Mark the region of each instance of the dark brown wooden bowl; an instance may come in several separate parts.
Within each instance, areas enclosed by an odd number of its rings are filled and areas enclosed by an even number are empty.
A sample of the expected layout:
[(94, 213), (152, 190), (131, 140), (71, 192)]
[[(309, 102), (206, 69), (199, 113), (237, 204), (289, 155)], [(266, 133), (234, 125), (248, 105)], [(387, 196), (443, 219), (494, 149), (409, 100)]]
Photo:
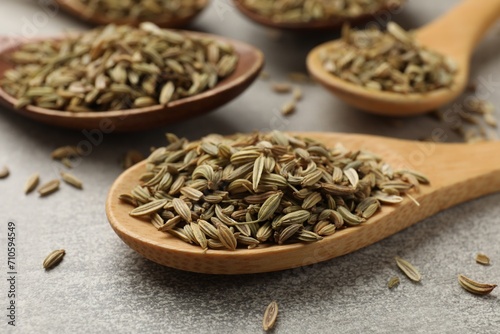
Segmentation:
[[(0, 102), (4, 104), (9, 108), (25, 116), (40, 122), (56, 126), (80, 130), (85, 129), (113, 128), (113, 131), (124, 132), (138, 131), (162, 126), (193, 117), (209, 112), (223, 105), (236, 97), (248, 88), (258, 75), (264, 64), (264, 57), (262, 52), (256, 48), (245, 43), (213, 35), (183, 31), (194, 36), (202, 36), (220, 40), (233, 45), (236, 52), (239, 56), (239, 60), (236, 70), (228, 77), (217, 84), (214, 88), (193, 96), (173, 101), (165, 106), (161, 105), (117, 111), (91, 112), (76, 113), (67, 111), (52, 110), (29, 105), (25, 108), (19, 109), (13, 108), (17, 101), (0, 87)], [(10, 54), (19, 48), (23, 42), (6, 38), (0, 39), (0, 78), (4, 72), (13, 66), (8, 60)]]

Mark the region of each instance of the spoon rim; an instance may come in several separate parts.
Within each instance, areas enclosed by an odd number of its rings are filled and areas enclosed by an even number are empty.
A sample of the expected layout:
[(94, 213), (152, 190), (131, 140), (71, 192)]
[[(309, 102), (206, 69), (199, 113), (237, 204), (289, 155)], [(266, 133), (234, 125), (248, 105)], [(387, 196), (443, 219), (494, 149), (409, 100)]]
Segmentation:
[(71, 0), (55, 0), (56, 2), (63, 10), (82, 21), (97, 25), (103, 25), (112, 23), (119, 24), (123, 24), (138, 25), (143, 22), (151, 22), (163, 28), (171, 28), (180, 27), (186, 25), (197, 17), (208, 6), (209, 0), (198, 0), (202, 2), (201, 7), (190, 15), (181, 18), (167, 19), (163, 19), (160, 14), (158, 17), (146, 20), (121, 18), (123, 19), (113, 19), (101, 14), (90, 13), (86, 13), (87, 7), (83, 4), (77, 1)]
[[(182, 111), (183, 108), (200, 104), (208, 98), (212, 98), (216, 96), (225, 96), (230, 94), (225, 94), (237, 89), (245, 84), (249, 85), (253, 82), (264, 65), (264, 53), (256, 47), (244, 42), (212, 34), (182, 30), (175, 30), (191, 36), (210, 38), (231, 44), (239, 58), (238, 63), (233, 73), (219, 81), (213, 88), (204, 91), (195, 95), (172, 101), (165, 105), (158, 104), (146, 107), (117, 110), (82, 112), (75, 112), (63, 110), (54, 110), (31, 105), (19, 109), (14, 107), (18, 99), (12, 96), (0, 86), (0, 102), (15, 112), (34, 118), (49, 124), (51, 119), (65, 120), (69, 121), (81, 119), (98, 122), (102, 120), (128, 117), (133, 116), (147, 116), (151, 117), (158, 113), (165, 112), (173, 116), (179, 116), (177, 121), (193, 117), (189, 113)], [(11, 54), (23, 44), (35, 40), (44, 40), (48, 38), (37, 38), (11, 44), (0, 52), (1, 57)], [(251, 66), (245, 67), (242, 60), (251, 60)], [(9, 64), (2, 73), (14, 66), (8, 60), (3, 62)], [(145, 128), (163, 125), (176, 122), (168, 121)], [(223, 105), (236, 97), (224, 98)], [(61, 125), (65, 127), (81, 129), (82, 127), (77, 126)], [(62, 39), (65, 37), (52, 37), (48, 39)], [(205, 113), (216, 109), (211, 108), (201, 113)]]

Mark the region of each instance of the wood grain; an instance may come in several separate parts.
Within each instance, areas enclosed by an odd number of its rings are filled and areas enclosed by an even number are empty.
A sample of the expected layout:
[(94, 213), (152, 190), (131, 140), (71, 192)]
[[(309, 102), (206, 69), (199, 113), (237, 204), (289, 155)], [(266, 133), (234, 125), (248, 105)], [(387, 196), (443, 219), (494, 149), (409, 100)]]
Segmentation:
[(366, 149), (380, 155), (395, 168), (409, 168), (423, 172), (431, 179), (432, 186), (423, 186), (420, 193), (412, 195), (421, 203), (420, 208), (407, 198), (399, 205), (385, 207), (365, 224), (340, 231), (316, 243), (265, 246), (254, 249), (239, 249), (235, 251), (209, 250), (205, 252), (199, 247), (187, 244), (165, 233), (158, 232), (149, 222), (130, 217), (131, 206), (121, 203), (117, 197), (122, 193), (128, 193), (138, 182), (139, 175), (144, 171), (144, 163), (139, 164), (126, 171), (115, 181), (109, 193), (106, 205), (108, 219), (113, 229), (126, 244), (145, 257), (159, 264), (183, 270), (212, 274), (242, 274), (275, 271), (303, 266), (331, 259), (360, 249), (394, 234), (436, 213), (463, 202), (495, 192), (500, 190), (500, 155), (494, 153), (500, 149), (498, 141), (471, 145), (461, 144), (441, 144), (417, 142), (363, 135), (324, 133), (303, 133), (299, 135), (316, 139), (330, 147), (339, 142), (352, 149)]

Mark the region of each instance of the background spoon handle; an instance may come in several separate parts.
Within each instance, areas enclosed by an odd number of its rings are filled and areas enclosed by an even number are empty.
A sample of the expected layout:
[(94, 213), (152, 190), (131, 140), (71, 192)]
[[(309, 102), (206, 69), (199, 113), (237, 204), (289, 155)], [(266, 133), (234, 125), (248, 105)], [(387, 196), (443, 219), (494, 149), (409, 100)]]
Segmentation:
[(419, 30), (418, 33), (418, 40), (423, 44), (435, 50), (448, 55), (460, 55), (464, 57), (469, 58), (476, 45), (481, 39), (488, 29), (500, 16), (500, 0), (464, 0), (452, 10)]

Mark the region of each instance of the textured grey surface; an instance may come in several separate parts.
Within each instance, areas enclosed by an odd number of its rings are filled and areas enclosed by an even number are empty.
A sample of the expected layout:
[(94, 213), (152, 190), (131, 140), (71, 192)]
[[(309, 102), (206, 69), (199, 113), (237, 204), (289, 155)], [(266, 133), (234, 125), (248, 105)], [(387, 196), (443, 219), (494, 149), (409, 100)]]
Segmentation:
[[(41, 333), (261, 333), (261, 317), (267, 304), (274, 299), (280, 304), (280, 314), (275, 333), (498, 333), (500, 329), (500, 308), (497, 291), (486, 297), (478, 297), (461, 290), (456, 279), (457, 274), (463, 273), (481, 281), (500, 283), (500, 194), (495, 194), (447, 210), (379, 243), (349, 255), (309, 267), (273, 273), (232, 277), (195, 274), (162, 267), (144, 259), (121, 242), (108, 225), (104, 210), (104, 204), (108, 189), (120, 172), (119, 158), (129, 147), (146, 151), (149, 146), (163, 144), (163, 132), (169, 131), (194, 139), (211, 132), (227, 133), (275, 129), (287, 130), (357, 132), (413, 139), (429, 136), (433, 129), (445, 126), (426, 116), (396, 121), (364, 114), (344, 105), (318, 86), (304, 86), (305, 100), (299, 104), (297, 113), (285, 120), (276, 110), (287, 98), (270, 93), (268, 83), (259, 80), (241, 97), (217, 111), (195, 119), (148, 132), (132, 134), (109, 134), (72, 172), (85, 181), (85, 190), (79, 191), (63, 185), (59, 192), (42, 200), (35, 194), (24, 196), (21, 190), (28, 176), (35, 171), (41, 172), (43, 182), (56, 177), (60, 166), (49, 159), (50, 150), (61, 145), (76, 144), (85, 139), (83, 134), (42, 125), (21, 117), (7, 110), (0, 110), (0, 165), (7, 164), (12, 170), (11, 177), (0, 181), (0, 332)], [(267, 58), (267, 69), (276, 80), (283, 79), (289, 71), (304, 71), (304, 56), (311, 47), (337, 35), (333, 34), (298, 35), (286, 34), (279, 36), (243, 19), (232, 7), (229, 0), (215, 0), (192, 28), (229, 36), (253, 43), (264, 50)], [(52, 34), (86, 27), (63, 13), (58, 13), (48, 19), (41, 0), (4, 1), (0, 6), (0, 34)], [(6, 240), (8, 220), (15, 221), (17, 228), (17, 327), (7, 327)], [(500, 33), (497, 25), (478, 48), (473, 60), (472, 77), (500, 81)], [(444, 12), (459, 1), (409, 1), (408, 7), (394, 19), (407, 28), (420, 26)], [(392, 259), (396, 254), (408, 259), (422, 271), (422, 284), (413, 284), (398, 271)], [(66, 248), (67, 254), (60, 266), (48, 273), (40, 265), (45, 255), (57, 248)], [(473, 262), (477, 251), (488, 253), (494, 264), (486, 268)], [(401, 278), (401, 285), (390, 292), (385, 285), (393, 274)], [(488, 99), (500, 108), (500, 89), (494, 86)], [(450, 141), (458, 139), (448, 131)]]

